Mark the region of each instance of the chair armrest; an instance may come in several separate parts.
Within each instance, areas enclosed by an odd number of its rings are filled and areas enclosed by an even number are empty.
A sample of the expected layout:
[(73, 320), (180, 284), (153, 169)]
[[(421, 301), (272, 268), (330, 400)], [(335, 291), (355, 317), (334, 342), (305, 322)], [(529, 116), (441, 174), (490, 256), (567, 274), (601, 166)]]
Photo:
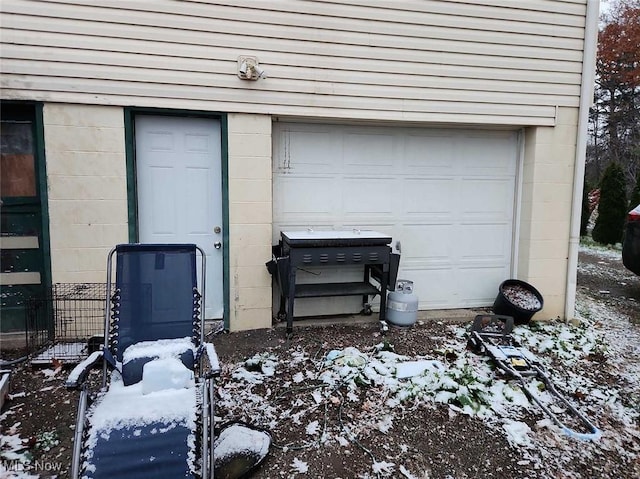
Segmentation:
[(202, 344), (202, 348), (206, 354), (209, 364), (210, 368), (209, 372), (204, 377), (209, 378), (220, 375), (221, 369), (218, 356), (214, 346), (212, 343), (207, 342)]
[(103, 350), (95, 351), (73, 369), (65, 382), (65, 387), (69, 389), (77, 389), (84, 381), (91, 368), (104, 358)]

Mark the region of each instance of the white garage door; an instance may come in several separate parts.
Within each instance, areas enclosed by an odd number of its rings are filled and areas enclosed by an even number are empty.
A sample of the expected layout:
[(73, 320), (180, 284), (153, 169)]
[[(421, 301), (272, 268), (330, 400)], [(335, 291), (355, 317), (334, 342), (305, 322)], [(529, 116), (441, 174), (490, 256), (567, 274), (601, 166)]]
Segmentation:
[(274, 127), (274, 241), (278, 240), (280, 230), (307, 229), (371, 229), (390, 234), (401, 250), (400, 278), (412, 280), (422, 309), (442, 309), (491, 305), (496, 296), (499, 283), (511, 275), (515, 183), (518, 151), (517, 133), (506, 131), (421, 129), (312, 124), (276, 123)]

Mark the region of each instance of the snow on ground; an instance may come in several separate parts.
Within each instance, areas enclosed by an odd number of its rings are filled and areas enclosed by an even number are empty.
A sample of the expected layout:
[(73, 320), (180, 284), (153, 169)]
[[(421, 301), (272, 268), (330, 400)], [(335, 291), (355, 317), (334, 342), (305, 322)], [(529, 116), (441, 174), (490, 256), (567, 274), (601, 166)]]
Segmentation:
[[(277, 358), (273, 354), (252, 356), (242, 365), (227, 365), (234, 380), (222, 385), (220, 406), (232, 416), (274, 428), (287, 421), (300, 425), (311, 437), (305, 442), (290, 447), (313, 447), (329, 441), (345, 444), (356, 440), (365, 430), (377, 429), (384, 433), (393, 428), (394, 418), (419, 402), (448, 404), (452, 414), (464, 414), (481, 418), (491, 428), (502, 432), (512, 446), (524, 449), (524, 456), (541, 469), (562, 467), (567, 459), (566, 451), (558, 445), (567, 444), (562, 431), (549, 419), (538, 420), (535, 431), (518, 417), (535, 407), (516, 384), (497, 379), (487, 358), (466, 352), (466, 329), (451, 325), (454, 339), (445, 344), (446, 353), (456, 359), (447, 365), (417, 368), (415, 376), (405, 374), (406, 365), (425, 364), (426, 358), (401, 356), (387, 350), (383, 342), (367, 352), (351, 347), (330, 351), (322, 358), (314, 359), (299, 350), (290, 358)], [(580, 324), (574, 326), (561, 323), (545, 324), (535, 328), (517, 327), (514, 335), (542, 360), (558, 384), (580, 396), (580, 410), (603, 430), (598, 446), (636, 456), (639, 448), (629, 450), (629, 444), (640, 444), (637, 425), (638, 405), (627, 400), (640, 391), (640, 382), (637, 370), (638, 335), (636, 330), (621, 336), (620, 331), (628, 329), (628, 319), (611, 313), (604, 307), (585, 298), (580, 298), (579, 309)], [(355, 422), (340, 424), (307, 420), (326, 403), (339, 403), (343, 401), (361, 402), (365, 413)], [(620, 371), (621, 383), (605, 388), (597, 384), (576, 364), (590, 355), (604, 355)], [(253, 388), (267, 376), (298, 369), (291, 380), (283, 384), (295, 399), (282, 402), (270, 392)], [(375, 475), (394, 475), (402, 465), (373, 459), (372, 470)], [(542, 402), (557, 413), (561, 411), (549, 393), (543, 390), (542, 383), (534, 380), (532, 390), (537, 391)], [(605, 421), (624, 423), (627, 436), (609, 430)], [(579, 444), (584, 455), (592, 454), (595, 446)], [(580, 432), (586, 432), (579, 422), (568, 422)], [(363, 387), (367, 387), (367, 397), (358, 394)]]
[[(539, 359), (555, 385), (580, 412), (600, 430), (591, 443), (570, 438), (550, 419), (540, 414), (543, 418), (531, 423), (531, 412), (541, 413), (516, 383), (497, 378), (486, 356), (477, 356), (466, 350), (467, 329), (450, 325), (450, 338), (435, 357), (409, 357), (396, 354), (384, 343), (363, 351), (350, 347), (330, 351), (321, 357), (312, 357), (308, 351), (298, 350), (286, 358), (264, 353), (249, 358), (242, 364), (227, 364), (222, 367), (232, 380), (222, 384), (220, 405), (227, 415), (226, 419), (237, 418), (273, 429), (291, 422), (307, 432), (307, 438), (302, 442), (283, 446), (299, 449), (317, 447), (332, 441), (343, 446), (357, 441), (368, 429), (385, 433), (393, 429), (394, 421), (417, 404), (447, 404), (452, 415), (463, 414), (483, 419), (487, 427), (504, 435), (511, 445), (520, 450), (525, 461), (540, 470), (561, 471), (571, 460), (577, 447), (583, 458), (594, 457), (608, 450), (629, 458), (632, 463), (640, 456), (640, 432), (638, 427), (640, 412), (640, 333), (628, 318), (578, 291), (576, 324), (557, 322), (516, 327), (513, 335)], [(581, 421), (565, 414), (566, 410), (545, 388), (542, 382), (533, 379), (529, 389), (552, 411), (571, 428), (585, 436), (588, 430)], [(339, 422), (310, 420), (330, 404), (339, 404), (359, 401), (363, 412), (353, 422), (343, 417)], [(372, 474), (376, 476), (398, 476), (406, 471), (405, 465), (386, 462), (371, 455)], [(619, 258), (620, 252), (601, 248), (585, 247), (605, 258)], [(277, 389), (288, 391), (286, 401), (283, 393), (272, 390), (275, 384), (266, 379), (272, 375), (284, 382)], [(451, 359), (445, 367), (433, 358), (444, 354)]]
[(595, 243), (584, 243), (584, 242), (580, 244), (579, 249), (580, 252), (587, 252), (591, 254), (595, 254), (604, 258), (621, 260), (622, 250), (621, 245), (611, 246), (600, 245)]
[[(37, 479), (39, 476), (28, 473), (29, 466), (31, 462), (31, 456), (25, 447), (24, 440), (19, 434), (20, 422), (16, 421), (10, 426), (3, 429), (0, 435), (0, 478), (5, 479)], [(0, 416), (0, 422), (5, 424), (10, 423), (13, 419), (13, 410), (8, 410)]]
[[(300, 442), (277, 446), (302, 451), (329, 443), (344, 447), (355, 443), (368, 431), (376, 430), (384, 434), (392, 432), (396, 421), (418, 404), (447, 405), (451, 415), (468, 415), (483, 421), (488, 428), (503, 435), (513, 447), (521, 451), (524, 461), (543, 471), (562, 470), (577, 449), (586, 458), (599, 454), (599, 449), (613, 451), (634, 461), (640, 456), (640, 432), (638, 427), (640, 412), (640, 332), (625, 316), (578, 291), (576, 324), (556, 322), (516, 328), (513, 335), (539, 359), (555, 383), (584, 414), (598, 426), (602, 436), (594, 442), (571, 442), (548, 417), (532, 423), (530, 411), (537, 409), (517, 385), (498, 378), (487, 357), (475, 355), (466, 350), (467, 328), (450, 324), (448, 338), (441, 349), (430, 356), (408, 356), (396, 354), (388, 343), (382, 342), (367, 350), (345, 347), (320, 354), (298, 348), (282, 358), (270, 351), (257, 354), (238, 364), (222, 364), (224, 381), (219, 384), (218, 421), (241, 420), (272, 430), (284, 424), (293, 424), (302, 431)], [(30, 460), (19, 434), (18, 420), (0, 436), (0, 478), (35, 478), (15, 466), (10, 472), (5, 465), (28, 464)], [(401, 461), (391, 462), (367, 452), (371, 460), (371, 476), (415, 477)], [(331, 419), (327, 416), (328, 405), (341, 406), (356, 403), (361, 411), (356, 420), (346, 415)], [(540, 382), (534, 381), (530, 387), (550, 409), (560, 414), (561, 410)], [(301, 454), (288, 466), (292, 473), (315, 475)], [(619, 257), (618, 251), (581, 246), (604, 258)], [(11, 423), (10, 409), (0, 418), (4, 424)], [(603, 374), (609, 374), (612, 381), (602, 382)], [(184, 394), (184, 389), (170, 394)], [(447, 357), (447, 364), (438, 361)]]

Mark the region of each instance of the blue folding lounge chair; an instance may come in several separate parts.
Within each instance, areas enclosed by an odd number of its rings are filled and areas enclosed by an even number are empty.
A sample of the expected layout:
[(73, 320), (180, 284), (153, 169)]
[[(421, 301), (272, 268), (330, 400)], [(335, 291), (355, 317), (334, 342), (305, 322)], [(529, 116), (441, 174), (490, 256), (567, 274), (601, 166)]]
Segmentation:
[[(213, 477), (213, 454), (214, 380), (220, 368), (213, 344), (205, 343), (201, 317), (204, 299), (198, 291), (197, 256), (200, 256), (200, 289), (205, 290), (205, 258), (202, 250), (195, 245), (122, 244), (115, 247), (109, 254), (107, 262), (107, 303), (105, 307), (105, 340), (103, 349), (94, 353), (72, 371), (66, 385), (71, 388), (81, 387), (72, 464), (72, 478), (115, 479)], [(99, 361), (103, 362), (102, 390), (91, 394), (85, 380), (90, 368)], [(115, 255), (115, 288), (112, 284), (113, 259)]]

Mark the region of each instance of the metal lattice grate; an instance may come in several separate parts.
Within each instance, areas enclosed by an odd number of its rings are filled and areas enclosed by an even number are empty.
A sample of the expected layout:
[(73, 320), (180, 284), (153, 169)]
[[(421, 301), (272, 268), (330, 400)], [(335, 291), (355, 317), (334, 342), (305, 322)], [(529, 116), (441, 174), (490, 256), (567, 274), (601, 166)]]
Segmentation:
[(102, 336), (104, 332), (104, 311), (106, 295), (106, 284), (100, 283), (60, 283), (53, 285), (48, 295), (43, 298), (31, 298), (26, 305), (26, 337), (28, 349), (33, 352), (52, 342), (61, 343), (85, 342), (93, 336)]
[(104, 330), (104, 311), (106, 295), (106, 284), (98, 283), (84, 283), (78, 284), (61, 283), (53, 285), (52, 296), (55, 325), (55, 341), (85, 340), (94, 335), (102, 335)]

